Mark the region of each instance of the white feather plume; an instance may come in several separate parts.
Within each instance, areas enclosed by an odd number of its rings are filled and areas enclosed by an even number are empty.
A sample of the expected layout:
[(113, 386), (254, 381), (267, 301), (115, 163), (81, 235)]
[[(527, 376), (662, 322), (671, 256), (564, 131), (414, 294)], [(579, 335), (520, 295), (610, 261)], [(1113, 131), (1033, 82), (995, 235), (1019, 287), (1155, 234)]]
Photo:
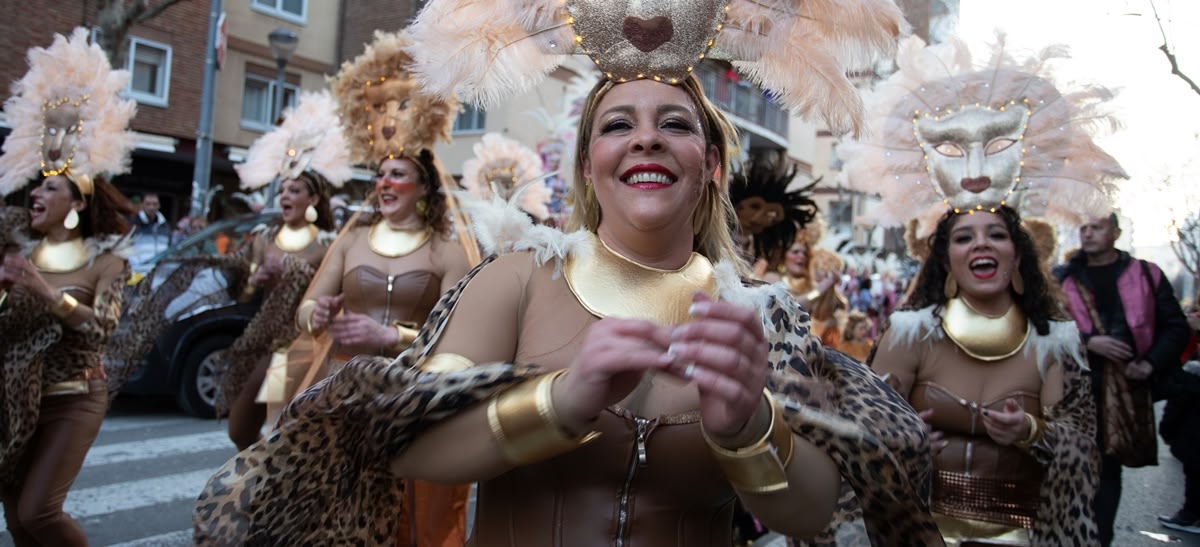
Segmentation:
[(520, 209), (540, 220), (544, 220), (551, 215), (547, 205), (551, 198), (551, 192), (545, 182), (545, 176), (541, 158), (531, 149), (512, 139), (507, 138), (497, 133), (486, 133), (474, 147), (475, 156), (463, 163), (462, 185), (477, 198), (488, 199), (499, 192), (499, 198), (516, 198)]
[(252, 190), (265, 186), (278, 176), (285, 180), (294, 178), (307, 169), (317, 172), (335, 187), (340, 187), (353, 176), (349, 143), (342, 128), (335, 100), (328, 90), (317, 92), (302, 92), (296, 105), (286, 110), (281, 124), (255, 141), (248, 150), (246, 162), (235, 166), (241, 180), (241, 188)]

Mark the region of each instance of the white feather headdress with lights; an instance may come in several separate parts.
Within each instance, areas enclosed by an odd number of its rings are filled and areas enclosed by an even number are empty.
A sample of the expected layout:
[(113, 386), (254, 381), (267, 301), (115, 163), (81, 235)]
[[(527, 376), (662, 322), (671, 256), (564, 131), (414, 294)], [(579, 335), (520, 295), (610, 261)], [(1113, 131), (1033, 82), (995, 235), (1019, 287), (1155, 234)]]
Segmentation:
[(495, 133), (487, 133), (474, 146), (475, 156), (463, 163), (462, 183), (469, 193), (478, 199), (489, 200), (495, 195), (507, 201), (516, 196), (518, 207), (541, 222), (550, 216), (548, 205), (552, 193), (545, 183), (545, 175), (541, 159), (533, 150), (514, 140)]
[(838, 2), (797, 0), (430, 0), (409, 29), (413, 39), (414, 72), (428, 90), (446, 96), (457, 94), (460, 99), (487, 108), (531, 88), (562, 63), (566, 54), (587, 53), (609, 80), (622, 81), (646, 78), (675, 84), (688, 76), (700, 61), (708, 57), (729, 60), (749, 79), (775, 93), (786, 108), (799, 115), (818, 114), (835, 134), (861, 130), (861, 101), (846, 72), (870, 68), (877, 59), (892, 54), (896, 39), (906, 28), (902, 13), (891, 0), (842, 0)]
[(956, 38), (930, 47), (914, 36), (901, 44), (897, 59), (898, 71), (865, 96), (872, 133), (867, 139), (842, 143), (839, 148), (850, 188), (882, 196), (882, 204), (873, 211), (873, 220), (882, 225), (899, 225), (917, 219), (920, 234), (928, 233), (937, 219), (949, 209), (958, 211), (989, 210), (1004, 204), (1027, 216), (1075, 223), (1083, 216), (1107, 214), (1117, 181), (1128, 177), (1117, 161), (1095, 144), (1091, 134), (1102, 126), (1113, 130), (1119, 124), (1102, 109), (1113, 93), (1103, 87), (1093, 86), (1070, 90), (1060, 89), (1051, 81), (1050, 66), (1054, 60), (1067, 57), (1066, 48), (1054, 45), (1023, 61), (1015, 60), (1006, 49), (1003, 35), (998, 36), (989, 61), (977, 67), (964, 43)]
[(256, 140), (249, 149), (244, 163), (235, 166), (240, 178), (242, 188), (253, 190), (265, 186), (278, 176), (282, 180), (294, 179), (306, 170), (313, 170), (335, 187), (341, 187), (353, 174), (350, 158), (350, 147), (338, 116), (337, 105), (328, 90), (317, 92), (305, 92), (300, 95), (298, 103), (284, 112), (284, 119), (280, 125)]
[(131, 77), (127, 70), (112, 70), (107, 57), (98, 45), (88, 43), (89, 31), (84, 28), (76, 28), (70, 36), (56, 35), (49, 48), (33, 47), (26, 54), (30, 70), (11, 86), (13, 94), (3, 105), (12, 131), (4, 143), (0, 163), (0, 196), (17, 190), (41, 173), (47, 176), (61, 174), (71, 179), (85, 196), (93, 193), (93, 179), (99, 175), (111, 176), (128, 172), (130, 165), (130, 154), (135, 146), (135, 135), (127, 128), (136, 111), (136, 102), (120, 97)]

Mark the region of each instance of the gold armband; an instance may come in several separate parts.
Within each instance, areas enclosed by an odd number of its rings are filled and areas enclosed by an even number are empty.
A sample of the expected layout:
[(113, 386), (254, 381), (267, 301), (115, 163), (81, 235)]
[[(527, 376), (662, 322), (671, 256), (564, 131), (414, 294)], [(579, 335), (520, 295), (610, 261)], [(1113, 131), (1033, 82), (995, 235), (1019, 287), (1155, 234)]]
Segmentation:
[(1027, 450), (1033, 445), (1040, 441), (1043, 437), (1045, 432), (1045, 423), (1039, 418), (1037, 418), (1026, 411), (1025, 416), (1030, 426), (1030, 434), (1024, 439), (1014, 442), (1013, 445), (1018, 448), (1023, 450)]
[(466, 357), (455, 353), (444, 352), (426, 356), (421, 358), (414, 367), (424, 372), (441, 373), (455, 372), (469, 369), (475, 366), (475, 363)]
[(704, 438), (722, 471), (735, 489), (740, 491), (759, 494), (781, 491), (788, 488), (788, 478), (786, 469), (792, 457), (794, 446), (793, 434), (783, 417), (782, 412), (768, 391), (764, 390), (771, 414), (771, 421), (765, 434), (757, 441), (747, 446), (732, 450), (721, 446), (712, 439), (702, 426), (701, 430)]
[(297, 310), (297, 327), (312, 335), (313, 333), (312, 318), (316, 305), (316, 301), (309, 299), (301, 303)]
[(398, 340), (393, 349), (397, 351), (402, 351), (408, 347), (416, 338), (419, 332), (417, 329), (407, 326), (397, 322), (394, 325), (398, 335)]
[(60, 320), (64, 320), (69, 317), (79, 304), (76, 299), (66, 292), (60, 292), (61, 296), (58, 302), (51, 309), (51, 313)]
[(563, 428), (557, 417), (553, 404), (551, 388), (555, 379), (563, 373), (565, 369), (525, 381), (505, 391), (492, 399), (487, 408), (488, 424), (506, 460), (515, 465), (528, 465), (573, 450), (597, 438), (601, 434), (595, 431), (579, 436), (572, 435)]

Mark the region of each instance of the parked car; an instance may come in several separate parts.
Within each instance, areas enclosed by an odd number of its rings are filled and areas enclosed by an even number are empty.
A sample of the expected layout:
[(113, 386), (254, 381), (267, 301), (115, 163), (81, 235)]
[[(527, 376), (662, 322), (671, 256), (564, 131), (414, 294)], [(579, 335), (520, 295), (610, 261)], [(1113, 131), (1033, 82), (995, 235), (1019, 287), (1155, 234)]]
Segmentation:
[[(196, 275), (190, 288), (172, 301), (166, 311), (167, 320), (171, 322), (122, 389), (122, 393), (172, 396), (184, 412), (199, 417), (213, 417), (220, 374), (212, 358), (216, 353), (229, 347), (247, 326), (257, 311), (258, 303), (239, 303), (231, 293), (231, 286), (235, 281), (223, 269), (211, 268)], [(164, 263), (139, 283), (162, 284), (174, 270), (172, 259), (213, 255), (221, 247), (217, 241), (227, 238), (226, 247), (229, 253), (248, 240), (254, 227), (279, 219), (279, 211), (266, 211), (215, 222), (151, 259), (154, 264)]]

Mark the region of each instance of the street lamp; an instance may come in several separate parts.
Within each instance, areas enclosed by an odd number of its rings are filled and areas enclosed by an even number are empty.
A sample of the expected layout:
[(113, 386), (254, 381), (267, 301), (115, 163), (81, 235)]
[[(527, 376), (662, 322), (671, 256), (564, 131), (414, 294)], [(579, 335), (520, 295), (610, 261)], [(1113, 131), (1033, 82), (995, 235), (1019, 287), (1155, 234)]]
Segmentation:
[[(271, 52), (275, 59), (277, 67), (276, 83), (274, 92), (271, 125), (278, 121), (282, 113), (284, 97), (285, 70), (291, 56), (297, 48), (298, 42), (298, 35), (293, 31), (286, 28), (278, 28), (269, 33), (268, 40)], [(277, 177), (271, 184), (269, 191), (267, 203), (270, 207), (278, 191), (280, 182)]]

